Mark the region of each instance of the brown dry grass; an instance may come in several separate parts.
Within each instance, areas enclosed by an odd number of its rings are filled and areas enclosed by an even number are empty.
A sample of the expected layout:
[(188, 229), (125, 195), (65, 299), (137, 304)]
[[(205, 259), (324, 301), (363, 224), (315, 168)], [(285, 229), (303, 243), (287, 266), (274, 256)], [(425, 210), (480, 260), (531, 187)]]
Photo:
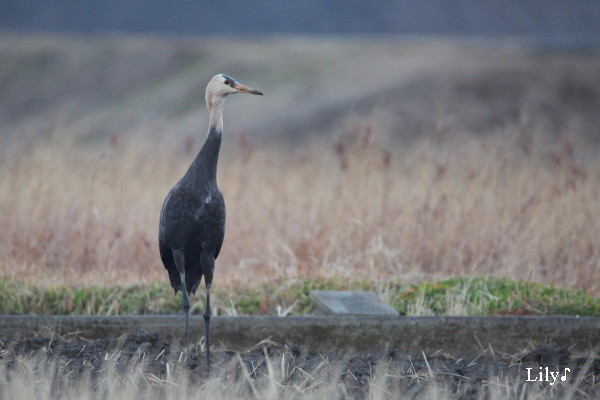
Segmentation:
[[(390, 151), (374, 145), (369, 127), (348, 133), (332, 143), (289, 151), (272, 147), (259, 148), (242, 141), (225, 143), (226, 152), (220, 161), (219, 180), (228, 208), (227, 234), (217, 266), (216, 285), (252, 286), (279, 278), (322, 277), (423, 280), (475, 274), (501, 276), (587, 289), (591, 294), (600, 294), (600, 218), (600, 160), (577, 157), (571, 140), (546, 146), (528, 136), (510, 139), (459, 139), (438, 144), (425, 138), (407, 148)], [(162, 200), (193, 159), (193, 152), (155, 144), (125, 143), (114, 140), (103, 150), (78, 147), (56, 138), (1, 157), (0, 168), (0, 275), (42, 285), (51, 283), (115, 285), (168, 281), (157, 251), (157, 223)]]

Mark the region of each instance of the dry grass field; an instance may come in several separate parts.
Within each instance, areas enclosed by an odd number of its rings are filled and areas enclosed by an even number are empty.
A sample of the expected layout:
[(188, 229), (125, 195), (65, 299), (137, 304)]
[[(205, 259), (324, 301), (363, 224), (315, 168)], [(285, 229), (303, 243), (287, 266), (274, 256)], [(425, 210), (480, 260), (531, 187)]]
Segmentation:
[[(440, 145), (425, 140), (405, 148), (390, 151), (374, 144), (370, 127), (347, 132), (328, 145), (314, 146), (295, 151), (266, 147), (256, 148), (241, 138), (221, 158), (219, 182), (228, 206), (227, 233), (215, 276), (219, 286), (251, 286), (278, 280), (291, 281), (307, 277), (334, 277), (351, 280), (379, 280), (400, 279), (419, 281), (466, 275), (487, 275), (582, 288), (594, 294), (599, 293), (600, 213), (600, 163), (596, 157), (575, 159), (573, 143), (567, 139), (550, 147), (524, 135), (501, 141), (497, 139), (466, 139)], [(193, 151), (163, 150), (148, 144), (116, 143), (102, 151), (74, 148), (56, 138), (4, 156), (0, 162), (1, 275), (39, 285), (62, 283), (73, 285), (125, 285), (166, 281), (157, 251), (157, 220), (162, 201), (172, 184), (178, 180), (193, 157)]]

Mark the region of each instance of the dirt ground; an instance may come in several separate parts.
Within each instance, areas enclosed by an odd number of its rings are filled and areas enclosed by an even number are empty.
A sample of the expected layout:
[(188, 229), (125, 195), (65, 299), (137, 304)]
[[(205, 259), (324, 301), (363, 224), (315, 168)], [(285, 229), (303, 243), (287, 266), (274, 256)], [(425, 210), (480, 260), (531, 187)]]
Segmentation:
[[(539, 379), (539, 372), (548, 367), (550, 371), (563, 371), (568, 367), (567, 382), (578, 386), (574, 398), (593, 398), (599, 389), (600, 371), (600, 359), (591, 360), (582, 354), (571, 353), (570, 349), (547, 345), (513, 355), (503, 355), (487, 352), (475, 358), (454, 358), (440, 352), (435, 354), (406, 355), (394, 350), (360, 356), (328, 355), (316, 354), (296, 348), (286, 348), (266, 342), (244, 353), (225, 351), (212, 352), (212, 370), (209, 377), (218, 376), (225, 380), (238, 379), (244, 383), (243, 373), (250, 377), (247, 382), (269, 374), (266, 355), (277, 370), (287, 371), (280, 379), (282, 385), (306, 383), (307, 375), (318, 382), (336, 380), (352, 398), (366, 398), (371, 382), (383, 371), (385, 375), (385, 386), (395, 392), (406, 394), (408, 399), (420, 397), (419, 393), (432, 384), (440, 385), (460, 399), (487, 398), (491, 383), (525, 382), (530, 367), (532, 377)], [(74, 380), (91, 372), (92, 379), (102, 373), (107, 359), (113, 362), (118, 372), (122, 374), (143, 362), (145, 372), (159, 379), (167, 379), (169, 371), (178, 370), (189, 371), (189, 379), (196, 384), (201, 384), (208, 379), (204, 352), (195, 347), (187, 356), (156, 334), (132, 334), (125, 338), (88, 341), (81, 338), (66, 339), (58, 338), (32, 338), (16, 340), (5, 339), (0, 341), (0, 359), (8, 368), (3, 371), (8, 371), (24, 358), (33, 359), (36, 366), (51, 363), (60, 366), (63, 374)], [(570, 387), (561, 383), (559, 378), (556, 389), (560, 395)], [(547, 384), (536, 382), (532, 387)]]

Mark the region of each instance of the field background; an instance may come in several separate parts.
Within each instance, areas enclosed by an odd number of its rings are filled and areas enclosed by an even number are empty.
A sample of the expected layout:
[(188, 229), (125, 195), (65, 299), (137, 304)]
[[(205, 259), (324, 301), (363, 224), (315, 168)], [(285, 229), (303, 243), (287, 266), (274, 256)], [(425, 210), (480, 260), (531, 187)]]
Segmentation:
[[(98, 37), (2, 34), (0, 38), (0, 273), (4, 285), (23, 284), (26, 288), (87, 287), (169, 287), (157, 248), (158, 214), (166, 193), (183, 174), (204, 140), (207, 122), (203, 88), (214, 73), (224, 72), (265, 93), (263, 98), (236, 96), (226, 100), (225, 135), (219, 166), (219, 184), (227, 203), (227, 231), (214, 279), (222, 301), (238, 290), (251, 291), (266, 305), (269, 290), (306, 287), (306, 282), (336, 282), (337, 287), (372, 287), (385, 298), (391, 285), (410, 295), (409, 285), (467, 276), (503, 278), (581, 290), (596, 299), (600, 293), (600, 160), (598, 156), (600, 132), (600, 55), (594, 52), (549, 50), (513, 41), (370, 38), (302, 37), (248, 39), (112, 36)], [(220, 312), (235, 313), (235, 305), (222, 302)], [(277, 305), (284, 310), (295, 303), (283, 297)], [(273, 308), (257, 308), (253, 312), (273, 312)], [(109, 306), (101, 312), (119, 312)]]

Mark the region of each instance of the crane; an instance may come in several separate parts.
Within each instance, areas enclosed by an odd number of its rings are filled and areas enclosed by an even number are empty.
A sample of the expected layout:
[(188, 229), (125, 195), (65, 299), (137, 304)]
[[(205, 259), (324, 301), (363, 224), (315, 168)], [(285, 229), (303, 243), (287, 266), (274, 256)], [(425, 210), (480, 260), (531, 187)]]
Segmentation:
[(226, 74), (216, 74), (208, 83), (205, 96), (210, 118), (207, 137), (201, 149), (184, 175), (169, 192), (165, 199), (160, 213), (159, 232), (159, 248), (162, 261), (168, 272), (170, 282), (175, 294), (181, 289), (183, 296), (183, 310), (185, 321), (186, 353), (189, 346), (189, 313), (190, 309), (189, 296), (195, 294), (203, 276), (206, 292), (206, 307), (203, 315), (205, 324), (207, 367), (210, 371), (210, 321), (211, 317), (210, 292), (216, 260), (222, 246), (225, 230), (225, 203), (216, 181), (217, 166), (223, 130), (223, 107), (226, 96), (237, 93), (244, 93), (262, 95), (260, 91), (249, 88)]

